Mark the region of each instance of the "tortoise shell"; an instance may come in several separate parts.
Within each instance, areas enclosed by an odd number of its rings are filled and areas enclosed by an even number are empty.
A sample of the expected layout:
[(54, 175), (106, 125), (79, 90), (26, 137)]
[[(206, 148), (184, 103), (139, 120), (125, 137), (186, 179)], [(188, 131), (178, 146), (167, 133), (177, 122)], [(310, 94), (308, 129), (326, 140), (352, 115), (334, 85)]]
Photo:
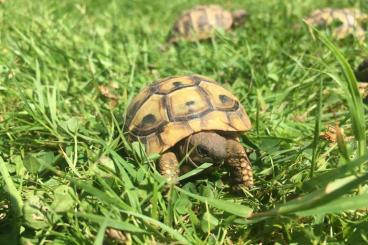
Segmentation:
[(224, 10), (221, 6), (215, 5), (199, 5), (189, 10), (184, 12), (175, 23), (171, 33), (169, 37), (169, 42), (174, 42), (180, 39), (188, 40), (193, 41), (197, 40), (206, 39), (210, 37), (213, 33), (215, 29), (229, 30), (233, 23), (233, 18), (231, 12)]
[(178, 76), (166, 78), (153, 83), (149, 86), (143, 89), (132, 101), (128, 107), (127, 111), (124, 131), (128, 132), (130, 141), (138, 140), (145, 144), (147, 153), (161, 153), (172, 147), (181, 140), (189, 136), (194, 133), (206, 130), (211, 130), (235, 132), (243, 132), (251, 129), (251, 124), (248, 116), (239, 101), (234, 95), (214, 81), (202, 76), (196, 75), (190, 76)]
[(368, 15), (362, 13), (359, 9), (351, 8), (343, 8), (339, 9), (329, 8), (324, 8), (322, 9), (318, 9), (312, 12), (306, 19), (306, 23), (310, 25), (331, 25), (335, 21), (341, 22), (341, 26), (334, 31), (334, 35), (335, 35), (337, 39), (342, 39), (346, 37), (350, 34), (355, 35), (360, 41), (364, 41), (365, 37), (365, 33), (360, 23), (368, 20)]

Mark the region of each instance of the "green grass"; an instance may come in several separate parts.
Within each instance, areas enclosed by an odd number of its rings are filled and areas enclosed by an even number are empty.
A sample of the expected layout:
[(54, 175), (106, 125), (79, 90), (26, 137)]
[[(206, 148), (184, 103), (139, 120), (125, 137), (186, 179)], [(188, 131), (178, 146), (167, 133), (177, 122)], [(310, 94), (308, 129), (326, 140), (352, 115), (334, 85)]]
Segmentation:
[[(173, 22), (182, 10), (200, 2), (196, 1), (100, 0), (38, 1), (4, 0), (0, 6), (0, 244), (11, 244), (19, 241), (23, 244), (90, 244), (117, 243), (123, 239), (128, 244), (176, 243), (211, 244), (297, 243), (301, 244), (336, 243), (360, 244), (368, 242), (368, 188), (365, 105), (361, 102), (352, 71), (368, 53), (367, 44), (361, 45), (352, 38), (338, 41), (331, 38), (331, 29), (327, 28), (311, 33), (301, 19), (316, 8), (331, 6), (331, 1), (304, 1), (260, 0), (215, 1), (229, 9), (246, 8), (250, 14), (249, 22), (229, 33), (218, 33), (214, 39), (199, 43), (181, 42), (164, 52), (160, 50)], [(154, 80), (168, 76), (195, 73), (213, 78), (237, 95), (249, 114), (254, 128), (241, 139), (249, 149), (255, 177), (255, 188), (241, 194), (232, 193), (223, 172), (215, 173), (204, 180), (196, 180), (168, 189), (152, 163), (159, 156), (145, 157), (138, 144), (129, 145), (125, 140), (122, 130), (125, 110), (129, 102), (140, 89)], [(319, 134), (337, 122), (351, 140), (339, 138), (337, 143), (331, 143), (319, 138)], [(335, 7), (357, 7), (368, 13), (367, 1), (344, 1), (333, 3)], [(110, 89), (110, 98), (100, 93), (101, 85)], [(122, 231), (113, 237), (111, 228)]]

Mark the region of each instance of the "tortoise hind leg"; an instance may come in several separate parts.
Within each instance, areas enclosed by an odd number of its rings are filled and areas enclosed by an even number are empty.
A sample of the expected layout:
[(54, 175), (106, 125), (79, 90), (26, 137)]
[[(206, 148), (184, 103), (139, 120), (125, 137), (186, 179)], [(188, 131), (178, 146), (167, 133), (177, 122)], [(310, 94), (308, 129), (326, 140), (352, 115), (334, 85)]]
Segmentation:
[(176, 156), (173, 152), (166, 152), (161, 155), (161, 156), (159, 160), (158, 166), (160, 174), (167, 178), (169, 184), (175, 184), (177, 181), (179, 173), (179, 163)]
[(238, 190), (238, 187), (243, 186), (250, 189), (253, 185), (253, 176), (250, 162), (248, 158), (245, 150), (241, 144), (237, 139), (227, 139), (227, 157), (226, 162), (230, 167), (231, 174), (233, 179), (235, 183), (233, 184), (241, 186), (233, 186)]

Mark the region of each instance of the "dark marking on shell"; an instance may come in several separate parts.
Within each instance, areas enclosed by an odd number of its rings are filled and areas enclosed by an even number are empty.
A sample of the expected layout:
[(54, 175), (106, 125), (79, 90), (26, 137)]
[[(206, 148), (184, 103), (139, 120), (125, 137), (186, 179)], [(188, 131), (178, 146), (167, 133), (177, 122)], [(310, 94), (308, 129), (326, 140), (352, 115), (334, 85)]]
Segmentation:
[(191, 26), (191, 22), (189, 19), (188, 21), (184, 21), (183, 24), (184, 30), (184, 34), (186, 35), (190, 34), (191, 28), (192, 24)]
[(232, 112), (226, 111), (228, 112), (225, 112), (228, 126), (229, 125), (231, 125), (231, 120), (230, 113)]
[(149, 94), (141, 100), (137, 101), (129, 108), (128, 113), (126, 119), (126, 127), (129, 127), (135, 115), (135, 114), (139, 109), (151, 96), (151, 94)]
[(156, 135), (158, 139), (161, 146), (164, 145), (164, 142), (160, 134), (160, 133), (164, 131), (164, 125), (160, 130), (163, 130), (159, 132), (159, 131), (156, 133)]
[(194, 111), (190, 110), (189, 111), (189, 115), (179, 116), (175, 117), (175, 121), (184, 121), (191, 120), (196, 118), (200, 118), (213, 111), (212, 109), (207, 109), (205, 110), (197, 113), (191, 114), (190, 113)]
[(167, 121), (163, 122), (159, 125), (156, 127), (150, 129), (144, 130), (138, 127), (133, 129), (131, 132), (133, 134), (137, 136), (138, 137), (146, 137), (151, 134), (154, 133), (163, 131), (165, 127), (169, 122), (165, 122)]
[(128, 127), (130, 123), (131, 123), (131, 121), (135, 115), (135, 114), (142, 104), (141, 101), (136, 101), (135, 103), (130, 106), (126, 119), (126, 123)]
[(224, 104), (226, 104), (232, 101), (232, 99), (225, 95), (219, 95), (219, 97), (220, 101)]
[(151, 94), (155, 94), (159, 89), (159, 88), (158, 84), (152, 84), (149, 89), (149, 93)]
[(190, 106), (194, 105), (195, 103), (195, 101), (191, 100), (192, 101), (188, 101), (184, 104), (189, 107)]
[(175, 34), (180, 32), (180, 29), (178, 24), (177, 22), (174, 26), (173, 31), (171, 32), (175, 33)]
[(189, 77), (191, 78), (190, 79), (194, 81), (196, 86), (198, 86), (202, 80), (200, 77), (193, 75)]
[(207, 104), (208, 105), (210, 110), (213, 110), (214, 108), (210, 100), (210, 96), (205, 89), (204, 89), (200, 86), (198, 86), (198, 88), (199, 92), (203, 95), (205, 100), (206, 100)]
[(157, 128), (156, 132), (159, 136), (163, 131), (164, 133), (165, 128), (168, 123), (167, 124), (163, 124), (158, 127)]
[(165, 109), (166, 107), (167, 116), (170, 122), (173, 122), (174, 120), (174, 116), (172, 115), (172, 111), (169, 97), (165, 95), (163, 98), (163, 102)]
[(179, 90), (183, 88), (192, 87), (196, 86), (198, 84), (182, 84), (179, 86), (175, 86), (174, 83), (177, 83), (175, 82), (173, 83), (174, 87), (174, 88), (171, 89), (167, 92), (159, 92), (161, 91), (156, 92), (156, 94), (161, 95), (167, 95), (175, 91)]
[(213, 81), (211, 81), (205, 78), (206, 77), (201, 77), (194, 75), (190, 76), (190, 77), (194, 82), (195, 80), (195, 85), (199, 85), (202, 82), (206, 82), (216, 84), (218, 85), (218, 83)]
[(142, 122), (143, 125), (151, 124), (155, 122), (156, 122), (156, 117), (152, 114), (147, 114), (147, 115), (143, 117)]
[(173, 81), (173, 86), (176, 88), (180, 88), (183, 84), (183, 83), (179, 81), (175, 81), (174, 83)]

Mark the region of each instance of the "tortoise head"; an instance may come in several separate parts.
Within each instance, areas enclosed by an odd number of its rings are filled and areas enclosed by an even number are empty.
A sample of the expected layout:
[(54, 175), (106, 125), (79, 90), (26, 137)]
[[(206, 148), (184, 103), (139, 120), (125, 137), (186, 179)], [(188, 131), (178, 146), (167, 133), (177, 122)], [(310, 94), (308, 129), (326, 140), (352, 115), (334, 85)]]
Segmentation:
[(215, 132), (205, 131), (203, 132), (199, 132), (192, 135), (185, 139), (180, 149), (182, 156), (189, 152), (189, 159), (194, 165), (198, 165), (202, 164), (206, 162), (210, 163), (214, 163), (216, 165), (220, 165), (225, 159), (227, 154), (226, 149), (226, 144), (227, 142), (225, 138)]
[(248, 16), (248, 15), (247, 11), (243, 10), (236, 10), (238, 11), (233, 11), (232, 13), (233, 21), (233, 25), (235, 26), (239, 26), (243, 24), (246, 20)]

